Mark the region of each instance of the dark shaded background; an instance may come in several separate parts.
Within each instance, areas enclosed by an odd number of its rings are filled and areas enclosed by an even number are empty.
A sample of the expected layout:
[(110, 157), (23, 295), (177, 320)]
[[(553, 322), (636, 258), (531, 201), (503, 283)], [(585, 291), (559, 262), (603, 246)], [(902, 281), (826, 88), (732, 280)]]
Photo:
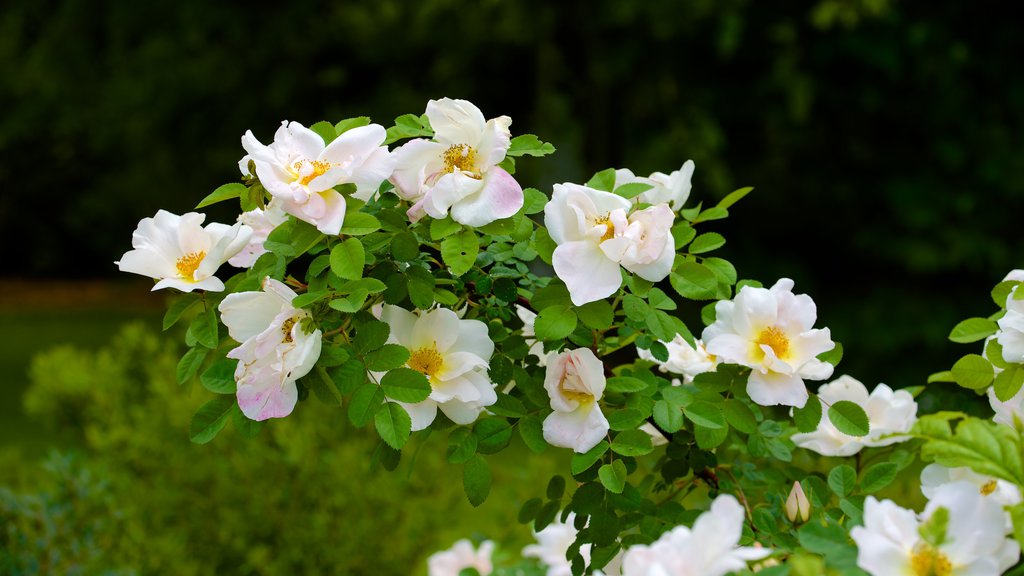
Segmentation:
[[(515, 133), (534, 132), (560, 149), (550, 160), (521, 162), (520, 179), (544, 189), (558, 181), (581, 181), (600, 168), (628, 166), (640, 174), (673, 170), (690, 157), (697, 163), (693, 197), (711, 201), (742, 185), (758, 188), (726, 221), (711, 225), (730, 239), (722, 254), (736, 264), (741, 276), (770, 282), (787, 275), (819, 302), (819, 318), (847, 348), (842, 372), (896, 386), (923, 384), (927, 373), (947, 368), (965, 349), (944, 340), (956, 320), (995, 311), (986, 293), (1009, 269), (1022, 265), (1019, 219), (1024, 202), (1024, 77), (1019, 72), (1024, 40), (1013, 18), (960, 2), (906, 3), (874, 0), (796, 2), (710, 1), (484, 1), (449, 0), (289, 3), (272, 12), (198, 0), (179, 0), (160, 9), (143, 2), (6, 0), (0, 21), (0, 182), (0, 224), (5, 240), (3, 276), (26, 278), (110, 278), (138, 220), (162, 208), (185, 212), (216, 186), (235, 179), (240, 135), (248, 128), (266, 142), (283, 118), (305, 122), (367, 114), (386, 126), (399, 114), (422, 111), (427, 99), (445, 96), (472, 99), (489, 117), (508, 113)], [(228, 210), (210, 212), (220, 221), (234, 219)]]

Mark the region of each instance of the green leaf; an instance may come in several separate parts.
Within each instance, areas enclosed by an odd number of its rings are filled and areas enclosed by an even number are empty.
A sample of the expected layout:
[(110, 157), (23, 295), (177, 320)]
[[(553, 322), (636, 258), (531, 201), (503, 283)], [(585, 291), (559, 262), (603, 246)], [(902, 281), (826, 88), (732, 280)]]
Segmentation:
[(197, 444), (205, 444), (212, 440), (226, 424), (228, 419), (235, 404), (235, 396), (219, 396), (202, 405), (192, 418), (190, 426), (190, 440)]
[(708, 257), (703, 260), (703, 264), (712, 270), (717, 276), (720, 282), (731, 285), (736, 283), (737, 279), (737, 273), (734, 266), (729, 262), (721, 258), (713, 257)]
[(566, 483), (564, 477), (557, 475), (551, 478), (547, 487), (546, 493), (548, 500), (560, 500), (564, 494)]
[(795, 408), (793, 414), (795, 424), (799, 432), (804, 433), (810, 433), (816, 430), (821, 420), (823, 413), (822, 404), (816, 395), (811, 394), (803, 408)]
[(650, 453), (653, 449), (652, 441), (650, 435), (640, 430), (628, 430), (620, 433), (613, 439), (611, 446), (612, 451), (625, 456), (641, 456)]
[(614, 315), (610, 304), (605, 300), (598, 300), (576, 308), (576, 313), (580, 321), (589, 328), (596, 330), (605, 330), (611, 327), (614, 320)]
[(540, 157), (551, 154), (557, 149), (551, 144), (540, 141), (538, 137), (532, 134), (523, 134), (511, 139), (510, 146), (506, 154), (515, 157), (526, 155)]
[(685, 262), (676, 268), (676, 272), (670, 275), (670, 283), (679, 295), (692, 300), (711, 300), (716, 298), (718, 283), (717, 276), (711, 269), (704, 265), (692, 262)]
[(757, 430), (757, 424), (755, 416), (751, 409), (742, 401), (735, 398), (729, 398), (723, 404), (723, 411), (726, 421), (735, 429), (743, 433), (750, 434)]
[(718, 207), (727, 209), (751, 192), (755, 188), (751, 187), (745, 187), (736, 190), (730, 193), (717, 203)]
[(1024, 383), (1024, 365), (1018, 364), (1013, 364), (996, 376), (994, 380), (994, 392), (998, 400), (1003, 402), (1007, 402), (1017, 394)]
[(976, 390), (980, 390), (986, 388), (992, 381), (994, 377), (994, 372), (993, 367), (990, 362), (980, 355), (974, 354), (968, 354), (963, 357), (954, 364), (951, 370), (953, 377), (957, 384), (965, 388)]
[(520, 435), (524, 442), (531, 451), (538, 454), (542, 453), (547, 450), (548, 445), (543, 436), (543, 425), (541, 417), (536, 415), (532, 415), (520, 419), (518, 425)]
[(335, 124), (334, 127), (335, 133), (339, 136), (345, 132), (354, 128), (365, 126), (370, 124), (371, 120), (368, 116), (360, 116), (342, 120)]
[(201, 302), (197, 295), (190, 293), (177, 298), (169, 307), (164, 316), (162, 326), (165, 331), (177, 323), (181, 316), (191, 308)]
[(929, 518), (922, 523), (917, 529), (922, 540), (932, 547), (937, 548), (946, 542), (948, 533), (949, 515), (949, 510), (944, 507), (939, 507), (933, 511)]
[(857, 437), (866, 436), (870, 431), (870, 425), (868, 417), (863, 408), (851, 401), (842, 400), (834, 403), (829, 407), (828, 414), (830, 422), (841, 432), (848, 435)]
[(708, 232), (697, 236), (690, 244), (688, 251), (692, 254), (698, 254), (708, 252), (716, 249), (725, 244), (725, 238), (720, 234), (712, 232)]
[(190, 325), (190, 331), (198, 343), (207, 348), (212, 349), (216, 349), (219, 342), (217, 317), (213, 306), (207, 306), (209, 307), (196, 316)]
[(478, 420), (474, 427), (474, 432), (478, 437), (479, 443), (478, 448), (481, 453), (488, 454), (492, 454), (498, 452), (506, 446), (510, 440), (513, 432), (512, 428), (506, 420), (501, 418), (487, 418)]
[(662, 310), (675, 310), (677, 307), (676, 303), (666, 294), (658, 288), (652, 288), (648, 292), (647, 298), (651, 307)]
[(411, 418), (402, 406), (393, 402), (387, 402), (378, 409), (374, 418), (375, 427), (382, 440), (388, 445), (396, 450), (400, 450), (408, 440), (411, 432)]
[(179, 384), (183, 385), (195, 376), (208, 354), (208, 349), (197, 347), (188, 350), (178, 362), (176, 368), (176, 379)]
[(401, 232), (394, 235), (391, 240), (390, 245), (391, 254), (396, 261), (401, 262), (407, 262), (416, 259), (420, 254), (420, 244), (414, 235), (409, 232)]
[(725, 418), (721, 407), (708, 401), (697, 401), (690, 404), (684, 408), (684, 412), (688, 419), (698, 425), (711, 429), (717, 429), (725, 427)]
[(828, 484), (831, 490), (840, 497), (844, 497), (851, 494), (856, 484), (856, 471), (851, 467), (845, 464), (841, 464), (832, 469), (828, 476)]
[(448, 440), (448, 444), (446, 452), (447, 458), (450, 463), (458, 464), (467, 462), (476, 452), (478, 444), (478, 439), (471, 429), (464, 427), (458, 427), (453, 430), (449, 436)]
[(1019, 545), (1024, 546), (1024, 503), (1019, 503), (1007, 508), (1012, 520), (1013, 534)]
[(357, 239), (353, 238), (349, 238), (338, 244), (331, 250), (330, 257), (330, 265), (332, 272), (342, 279), (355, 280), (362, 277), (363, 270), (365, 263), (365, 252), (362, 243)]
[(218, 394), (235, 394), (236, 390), (236, 382), (234, 376), (235, 370), (237, 366), (237, 360), (225, 359), (212, 364), (204, 371), (200, 377), (200, 381), (203, 387), (212, 392)]
[(577, 314), (567, 306), (550, 306), (540, 311), (535, 321), (535, 336), (541, 340), (562, 340), (569, 336), (575, 329), (577, 324)]
[(672, 227), (671, 232), (673, 237), (675, 250), (678, 251), (695, 238), (697, 231), (687, 222), (683, 221)]
[(362, 355), (372, 350), (379, 348), (384, 345), (390, 334), (390, 326), (384, 322), (375, 320), (361, 325), (357, 328), (353, 343), (358, 354)]
[(446, 265), (450, 268), (452, 275), (461, 276), (473, 268), (479, 248), (479, 240), (473, 229), (465, 229), (460, 232), (446, 238), (441, 244), (441, 255)]
[(974, 317), (962, 321), (955, 326), (949, 335), (949, 340), (959, 343), (969, 343), (982, 340), (996, 333), (998, 326), (994, 321), (984, 318)]
[(613, 193), (619, 196), (627, 199), (631, 199), (653, 188), (653, 186), (649, 184), (638, 182), (634, 182), (621, 185), (614, 189)]
[(340, 231), (340, 235), (357, 236), (363, 236), (379, 230), (381, 226), (380, 222), (374, 216), (361, 212), (348, 212), (345, 216), (343, 225)]
[(626, 483), (627, 473), (625, 466), (621, 460), (615, 460), (614, 462), (601, 466), (598, 472), (598, 475), (602, 485), (609, 491), (616, 494), (622, 494)]
[(717, 428), (717, 429), (705, 427), (700, 425), (695, 425), (694, 430), (694, 434), (698, 447), (703, 450), (712, 450), (721, 444), (728, 435), (728, 427)]
[[(431, 386), (426, 376), (418, 371), (408, 368), (395, 368), (386, 373), (381, 380), (381, 386), (384, 393), (388, 398), (402, 402), (413, 403), (425, 400), (431, 392)], [(385, 345), (384, 349), (391, 345)]]
[(220, 186), (202, 200), (196, 207), (196, 210), (228, 199), (238, 198), (243, 194), (248, 194), (248, 189), (244, 184), (238, 183), (231, 183)]
[(860, 491), (866, 493), (874, 493), (888, 486), (896, 477), (900, 469), (898, 464), (891, 462), (884, 462), (870, 466), (862, 472), (860, 480)]
[(683, 414), (680, 408), (671, 404), (664, 400), (659, 400), (655, 402), (652, 411), (652, 415), (659, 428), (671, 434), (680, 430), (683, 425)]
[(325, 144), (329, 144), (337, 137), (337, 133), (334, 127), (334, 125), (325, 121), (319, 121), (309, 127), (312, 131), (318, 134), (323, 140)]
[(367, 369), (376, 372), (383, 372), (393, 370), (402, 366), (410, 359), (410, 352), (405, 347), (395, 344), (384, 344), (383, 346), (366, 354), (365, 359)]
[(481, 505), (487, 498), (489, 494), (491, 485), (491, 474), (488, 466), (485, 460), (481, 456), (476, 455), (466, 462), (463, 471), (463, 482), (464, 490), (470, 503), (475, 507)]
[(663, 342), (670, 342), (675, 338), (677, 325), (675, 320), (665, 312), (660, 310), (652, 310), (646, 319), (646, 325), (651, 334)]
[(523, 213), (529, 215), (542, 212), (549, 199), (544, 193), (534, 188), (526, 188), (523, 190), (524, 196), (524, 202)]
[(422, 310), (427, 310), (433, 305), (434, 297), (435, 279), (428, 270), (419, 266), (409, 266), (405, 271), (407, 282), (408, 294), (411, 301), (416, 307)]
[(577, 453), (573, 455), (570, 468), (573, 475), (577, 475), (587, 470), (603, 456), (609, 449), (609, 443), (603, 440), (585, 453)]
[(422, 137), (429, 137), (433, 136), (433, 132), (430, 127), (425, 115), (419, 116), (412, 114), (406, 114), (395, 119), (395, 126), (387, 129), (387, 137), (384, 144), (390, 144), (400, 139)]
[(639, 428), (646, 420), (646, 417), (640, 410), (631, 408), (616, 410), (610, 410), (605, 414), (611, 430), (622, 431)]
[(432, 219), (430, 222), (430, 236), (432, 240), (439, 240), (457, 232), (462, 229), (462, 225), (452, 220), (449, 215), (442, 219)]
[[(946, 467), (968, 467), (980, 474), (997, 477), (1024, 486), (1024, 466), (1021, 459), (1020, 436), (1010, 427), (990, 421), (969, 417), (960, 422), (954, 433), (948, 423), (949, 413), (921, 416), (911, 433), (917, 437), (927, 440), (921, 449), (921, 457), (926, 460), (932, 460)], [(952, 417), (956, 418), (963, 415), (954, 413)]]
[(615, 184), (615, 171), (613, 168), (609, 168), (596, 173), (585, 185), (588, 187), (598, 190), (608, 192), (612, 192)]
[(606, 388), (606, 392), (613, 392), (624, 393), (639, 392), (648, 388), (648, 383), (634, 377), (616, 376), (607, 379)]
[(932, 374), (928, 376), (927, 381), (929, 384), (938, 382), (942, 382), (955, 383), (955, 380), (951, 371), (940, 371)]
[(834, 342), (834, 347), (830, 350), (823, 352), (817, 356), (818, 360), (837, 366), (842, 359), (844, 351), (842, 344), (838, 342)]
[(703, 222), (718, 220), (723, 219), (728, 217), (728, 210), (719, 206), (715, 206), (704, 210), (692, 221), (695, 224)]
[(353, 425), (360, 427), (364, 426), (374, 419), (374, 415), (381, 404), (384, 400), (385, 396), (381, 387), (374, 384), (364, 384), (355, 391), (351, 398), (348, 409), (348, 416)]
[(539, 498), (531, 498), (522, 505), (518, 514), (517, 519), (520, 524), (526, 524), (534, 520), (542, 507), (543, 501)]

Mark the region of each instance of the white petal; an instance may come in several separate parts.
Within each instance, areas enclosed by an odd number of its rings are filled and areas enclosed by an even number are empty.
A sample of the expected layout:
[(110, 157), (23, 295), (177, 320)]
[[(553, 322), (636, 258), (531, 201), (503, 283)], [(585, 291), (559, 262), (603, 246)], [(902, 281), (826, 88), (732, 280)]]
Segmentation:
[(446, 145), (461, 144), (474, 145), (480, 141), (485, 129), (485, 119), (481, 111), (469, 101), (446, 98), (438, 100), (429, 100), (426, 109), (426, 115), (435, 134), (435, 140)]
[(560, 245), (553, 251), (552, 262), (556, 274), (566, 285), (573, 303), (578, 306), (605, 298), (615, 293), (621, 285), (622, 279), (619, 265), (608, 259), (596, 244), (588, 241), (578, 241)]
[(763, 406), (782, 405), (803, 408), (809, 396), (805, 385), (799, 376), (774, 373), (763, 374), (754, 369), (748, 378), (747, 391), (752, 401)]
[(558, 447), (571, 448), (577, 453), (585, 453), (598, 444), (608, 432), (609, 425), (600, 408), (595, 402), (570, 413), (553, 412), (543, 421), (543, 436), (550, 445)]

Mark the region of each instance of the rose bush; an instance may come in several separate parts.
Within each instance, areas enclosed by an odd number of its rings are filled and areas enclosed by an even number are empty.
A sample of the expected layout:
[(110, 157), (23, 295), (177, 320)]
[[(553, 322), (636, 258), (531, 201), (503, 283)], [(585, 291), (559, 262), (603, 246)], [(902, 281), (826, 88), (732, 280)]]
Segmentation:
[[(309, 126), (285, 122), (267, 147), (247, 131), (239, 164), (244, 180), (218, 187), (197, 206), (239, 199), (239, 223), (201, 227), (202, 214), (159, 215), (142, 221), (120, 268), (160, 279), (155, 287), (185, 291), (164, 316), (165, 329), (187, 318), (186, 352), (175, 373), (182, 385), (196, 379), (215, 396), (196, 411), (189, 431), (194, 442), (209, 443), (231, 418), (242, 433), (254, 436), (271, 418), (303, 418), (296, 405), (311, 394), (343, 410), (354, 426), (373, 426), (382, 443), (373, 458), (393, 469), (412, 434), (447, 433), (447, 461), (462, 468), (465, 493), (474, 506), (488, 498), (492, 477), (487, 457), (504, 449), (516, 435), (535, 453), (555, 447), (574, 451), (568, 473), (552, 477), (545, 495), (523, 502), (518, 520), (532, 525), (538, 539), (519, 564), (492, 562), (494, 543), (461, 541), (430, 559), (430, 574), (614, 574), (655, 576), (759, 571), (765, 574), (998, 574), (1017, 563), (1024, 532), (1021, 391), (1023, 380), (1020, 276), (1012, 274), (992, 292), (1000, 312), (958, 324), (950, 336), (956, 342), (986, 341), (982, 354), (970, 354), (929, 382), (951, 382), (989, 396), (999, 416), (994, 422), (951, 411), (919, 415), (914, 389), (868, 388), (846, 375), (811, 391), (806, 382), (830, 380), (844, 350), (819, 323), (815, 302), (783, 277), (767, 289), (712, 253), (727, 239), (708, 229), (752, 189), (738, 189), (714, 204), (693, 200), (689, 180), (696, 166), (687, 160), (678, 171), (641, 178), (626, 169), (605, 169), (584, 183), (558, 183), (550, 193), (522, 185), (515, 177), (518, 160), (551, 154), (555, 147), (530, 134), (514, 136), (507, 115), (488, 120), (474, 104), (448, 98), (429, 102), (423, 115), (403, 115), (387, 130), (363, 117)], [(920, 514), (878, 496), (896, 481), (917, 483), (920, 462), (931, 463), (923, 488), (929, 501)], [(243, 268), (223, 281), (213, 275), (224, 262)]]

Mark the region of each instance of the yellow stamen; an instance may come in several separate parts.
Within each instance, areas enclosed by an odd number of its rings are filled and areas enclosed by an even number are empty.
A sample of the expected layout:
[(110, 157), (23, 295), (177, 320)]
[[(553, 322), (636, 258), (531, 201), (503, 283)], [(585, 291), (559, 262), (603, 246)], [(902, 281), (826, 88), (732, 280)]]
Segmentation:
[(785, 333), (777, 327), (773, 326), (761, 331), (755, 343), (760, 347), (762, 345), (767, 345), (773, 350), (776, 357), (780, 359), (785, 359), (789, 351), (790, 342)]
[(281, 330), (284, 336), (284, 342), (289, 343), (293, 342), (292, 331), (293, 328), (296, 323), (296, 319), (294, 317), (286, 320), (282, 325)]
[(299, 180), (300, 184), (307, 185), (314, 179), (322, 175), (332, 167), (332, 163), (318, 160), (302, 160), (294, 163), (293, 168), (297, 176), (301, 174), (303, 164), (307, 163), (313, 167), (313, 171)]
[(443, 171), (447, 173), (451, 173), (457, 170), (464, 172), (469, 172), (476, 173), (475, 168), (476, 153), (475, 149), (465, 144), (457, 144), (451, 146), (444, 152), (443, 156), (444, 166)]
[(615, 229), (609, 215), (604, 215), (595, 219), (594, 224), (597, 225), (605, 225), (606, 229), (600, 240), (601, 243), (614, 237)]
[(921, 543), (915, 547), (911, 557), (911, 566), (914, 576), (951, 576), (953, 567), (951, 562), (945, 554), (925, 543)]
[(194, 280), (194, 274), (197, 269), (206, 255), (205, 251), (200, 251), (187, 254), (179, 258), (176, 262), (176, 267), (179, 274), (184, 278), (188, 280)]
[(435, 344), (428, 348), (426, 347), (412, 351), (407, 364), (411, 369), (421, 372), (431, 380), (444, 368), (444, 358), (438, 351)]
[(990, 480), (985, 484), (981, 487), (980, 491), (981, 495), (986, 496), (991, 494), (997, 490), (997, 484), (996, 480)]

